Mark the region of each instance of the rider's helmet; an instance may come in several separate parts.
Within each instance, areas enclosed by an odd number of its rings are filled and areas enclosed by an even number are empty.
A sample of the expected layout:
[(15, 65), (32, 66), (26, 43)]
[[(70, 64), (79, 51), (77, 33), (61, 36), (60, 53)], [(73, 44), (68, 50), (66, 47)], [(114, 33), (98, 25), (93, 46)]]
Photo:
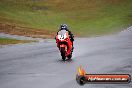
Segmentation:
[(61, 24), (60, 26), (60, 30), (68, 30), (68, 26), (65, 24)]

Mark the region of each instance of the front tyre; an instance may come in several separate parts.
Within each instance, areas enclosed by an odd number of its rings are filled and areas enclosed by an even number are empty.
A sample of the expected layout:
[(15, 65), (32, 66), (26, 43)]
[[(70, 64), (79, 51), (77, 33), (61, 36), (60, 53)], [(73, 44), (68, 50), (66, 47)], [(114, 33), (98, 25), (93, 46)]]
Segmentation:
[(66, 55), (65, 48), (63, 47), (60, 48), (62, 59), (65, 60), (66, 59)]

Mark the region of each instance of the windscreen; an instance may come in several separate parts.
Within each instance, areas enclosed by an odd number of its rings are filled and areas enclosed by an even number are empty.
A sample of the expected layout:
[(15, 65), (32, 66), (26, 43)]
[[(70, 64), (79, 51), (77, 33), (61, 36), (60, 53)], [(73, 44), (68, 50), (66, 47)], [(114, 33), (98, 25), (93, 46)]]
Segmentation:
[(62, 30), (58, 32), (58, 35), (63, 35), (68, 31), (64, 30)]

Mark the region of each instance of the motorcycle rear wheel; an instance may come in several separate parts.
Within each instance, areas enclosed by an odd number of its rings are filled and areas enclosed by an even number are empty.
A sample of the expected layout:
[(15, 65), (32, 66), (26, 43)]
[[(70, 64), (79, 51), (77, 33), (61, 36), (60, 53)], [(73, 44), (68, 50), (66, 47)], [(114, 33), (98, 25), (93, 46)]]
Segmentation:
[(69, 56), (68, 54), (68, 59), (71, 59), (72, 57), (72, 52)]

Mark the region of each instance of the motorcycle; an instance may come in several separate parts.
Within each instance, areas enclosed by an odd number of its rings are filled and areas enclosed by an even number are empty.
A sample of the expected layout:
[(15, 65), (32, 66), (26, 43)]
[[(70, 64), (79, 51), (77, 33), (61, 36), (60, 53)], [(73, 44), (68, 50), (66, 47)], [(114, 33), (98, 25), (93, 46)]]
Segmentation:
[(69, 36), (67, 31), (66, 30), (62, 30), (58, 32), (56, 36), (56, 40), (57, 46), (59, 49), (63, 60), (66, 60), (66, 58), (71, 59), (72, 55), (72, 46), (73, 48), (72, 43)]

